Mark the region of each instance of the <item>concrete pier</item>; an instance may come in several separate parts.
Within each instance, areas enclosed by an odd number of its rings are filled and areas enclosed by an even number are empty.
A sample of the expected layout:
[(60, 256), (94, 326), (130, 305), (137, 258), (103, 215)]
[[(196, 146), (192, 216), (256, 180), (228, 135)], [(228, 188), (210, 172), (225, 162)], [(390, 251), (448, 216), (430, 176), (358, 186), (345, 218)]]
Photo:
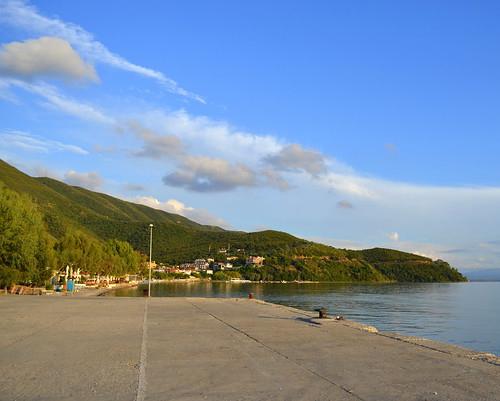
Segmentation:
[(476, 359), (482, 356), (458, 348), (424, 340), (412, 342), (405, 339), (368, 332), (360, 326), (343, 321), (319, 321), (310, 318), (316, 314), (253, 300), (186, 298), (125, 298), (103, 297), (75, 298), (69, 297), (1, 296), (0, 304), (0, 400), (72, 400), (167, 401), (208, 400), (227, 401), (250, 400), (420, 400), (467, 401), (500, 400), (500, 366)]

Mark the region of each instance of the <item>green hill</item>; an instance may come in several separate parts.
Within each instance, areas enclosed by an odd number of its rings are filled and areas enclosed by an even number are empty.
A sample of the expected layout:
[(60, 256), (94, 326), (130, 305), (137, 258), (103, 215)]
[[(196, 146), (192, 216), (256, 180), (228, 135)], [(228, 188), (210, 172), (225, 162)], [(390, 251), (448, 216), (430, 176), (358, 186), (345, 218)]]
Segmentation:
[(375, 249), (360, 251), (343, 250), (297, 238), (289, 234), (272, 230), (252, 233), (224, 230), (218, 227), (198, 224), (184, 217), (122, 200), (107, 195), (68, 185), (53, 179), (31, 177), (0, 160), (0, 182), (13, 191), (27, 195), (38, 205), (51, 235), (56, 239), (61, 239), (68, 230), (79, 230), (100, 241), (115, 239), (128, 242), (137, 250), (146, 254), (148, 250), (148, 224), (154, 222), (154, 258), (157, 262), (172, 263), (182, 263), (201, 257), (218, 257), (218, 249), (230, 247), (233, 255), (243, 258), (248, 254), (266, 256), (265, 267), (241, 269), (243, 274), (254, 279), (349, 281), (463, 281), (464, 277), (445, 262), (431, 260), (417, 255), (386, 249)]

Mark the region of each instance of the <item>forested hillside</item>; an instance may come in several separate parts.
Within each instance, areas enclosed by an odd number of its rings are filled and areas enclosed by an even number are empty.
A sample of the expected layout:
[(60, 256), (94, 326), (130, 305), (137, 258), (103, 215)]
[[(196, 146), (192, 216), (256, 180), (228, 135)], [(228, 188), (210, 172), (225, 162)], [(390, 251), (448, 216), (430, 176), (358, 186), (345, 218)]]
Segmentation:
[[(246, 255), (261, 255), (267, 257), (263, 268), (248, 268), (242, 272), (256, 280), (282, 279), (287, 280), (361, 281), (463, 281), (464, 277), (445, 262), (432, 260), (417, 255), (386, 249), (374, 249), (361, 251), (343, 250), (297, 238), (289, 234), (272, 230), (252, 233), (224, 230), (218, 227), (202, 225), (180, 216), (122, 200), (107, 195), (68, 185), (50, 178), (32, 178), (0, 160), (0, 181), (4, 184), (2, 191), (11, 190), (21, 195), (25, 203), (32, 202), (42, 222), (49, 239), (55, 243), (59, 243), (70, 235), (77, 233), (88, 241), (97, 243), (105, 249), (107, 241), (117, 240), (129, 243), (136, 250), (146, 255), (148, 248), (148, 224), (154, 223), (154, 259), (158, 262), (173, 264), (187, 262), (199, 257), (218, 257), (218, 249), (230, 247), (235, 255), (242, 257)], [(2, 266), (10, 268), (9, 263), (0, 259)], [(8, 209), (9, 205), (0, 205)]]

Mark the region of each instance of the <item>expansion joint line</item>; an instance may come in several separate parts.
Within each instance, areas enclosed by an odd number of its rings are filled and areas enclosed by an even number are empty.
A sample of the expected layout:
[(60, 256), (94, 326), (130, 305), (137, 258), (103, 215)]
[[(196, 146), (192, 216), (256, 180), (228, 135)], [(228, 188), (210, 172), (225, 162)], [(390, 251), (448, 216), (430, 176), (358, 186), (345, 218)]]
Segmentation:
[(139, 367), (138, 379), (138, 383), (136, 397), (136, 401), (145, 401), (147, 383), (146, 378), (147, 354), (147, 321), (148, 311), (149, 297), (145, 301), (143, 321), (142, 330), (142, 338), (140, 358)]
[(366, 401), (358, 395), (351, 390), (339, 384), (307, 367), (302, 365), (281, 352), (263, 343), (259, 340), (241, 329), (229, 323), (215, 315), (195, 304), (187, 300), (185, 301), (189, 303), (194, 307), (200, 311), (207, 314), (216, 320), (232, 329), (233, 330), (245, 336), (268, 350), (292, 363), (304, 370), (317, 377), (340, 389), (361, 401)]

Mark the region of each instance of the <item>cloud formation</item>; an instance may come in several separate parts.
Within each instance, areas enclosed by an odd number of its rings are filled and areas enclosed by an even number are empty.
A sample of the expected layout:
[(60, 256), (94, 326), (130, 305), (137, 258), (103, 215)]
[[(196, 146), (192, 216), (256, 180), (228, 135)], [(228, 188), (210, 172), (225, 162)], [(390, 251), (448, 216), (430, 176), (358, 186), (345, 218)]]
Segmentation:
[(67, 184), (81, 187), (86, 188), (91, 190), (95, 190), (101, 187), (103, 183), (103, 180), (100, 175), (96, 172), (84, 172), (82, 173), (71, 170), (64, 174), (64, 180)]
[(374, 199), (379, 196), (377, 188), (378, 189), (377, 180), (364, 177), (362, 175), (354, 173), (347, 173), (341, 172), (339, 173), (330, 171), (318, 178), (318, 183), (328, 189), (338, 194), (355, 196), (359, 198)]
[(68, 23), (57, 18), (49, 18), (40, 14), (36, 8), (25, 1), (19, 0), (5, 0), (0, 2), (0, 23), (23, 29), (29, 32), (34, 32), (39, 34), (58, 37), (64, 39), (68, 42), (89, 60), (109, 65), (116, 68), (156, 80), (160, 84), (169, 92), (204, 103), (206, 102), (202, 97), (179, 86), (177, 82), (158, 71), (132, 63), (124, 58), (112, 52), (108, 49), (100, 42), (95, 39), (92, 34), (88, 32), (78, 25), (72, 23)]
[(163, 178), (163, 182), (167, 185), (183, 188), (198, 192), (209, 192), (224, 191), (241, 187), (250, 187), (256, 185), (256, 175), (249, 167), (241, 163), (230, 163), (226, 160), (222, 159), (200, 156), (189, 156), (185, 157), (176, 171), (167, 175)]
[(324, 156), (319, 152), (305, 149), (301, 146), (297, 144), (290, 144), (282, 148), (276, 153), (268, 156), (264, 158), (265, 162), (271, 165), (276, 169), (282, 171), (304, 171), (314, 176), (327, 172), (327, 167)]
[(152, 128), (170, 135), (176, 135), (186, 144), (196, 148), (198, 154), (216, 154), (220, 157), (232, 161), (245, 160), (245, 163), (259, 163), (260, 159), (272, 153), (278, 152), (283, 146), (276, 137), (269, 135), (260, 135), (240, 130), (223, 121), (212, 119), (206, 116), (195, 116), (184, 110), (170, 112), (162, 110), (155, 110), (143, 114), (141, 118), (149, 122)]
[(223, 219), (214, 216), (204, 209), (197, 209), (187, 206), (178, 200), (172, 199), (162, 202), (155, 198), (150, 196), (136, 197), (134, 202), (170, 213), (178, 214), (196, 222), (201, 224), (221, 227), (226, 228), (231, 228)]
[(270, 168), (266, 168), (262, 170), (261, 169), (260, 173), (264, 179), (264, 185), (267, 185), (271, 187), (276, 188), (282, 191), (285, 191), (291, 189), (291, 187), (287, 180), (278, 172)]
[(13, 42), (3, 45), (0, 49), (0, 75), (2, 75), (29, 80), (40, 77), (49, 77), (64, 78), (68, 80), (83, 80), (98, 81), (97, 75), (93, 66), (83, 61), (80, 57), (72, 48), (68, 42), (62, 39), (54, 37), (42, 37), (38, 39), (27, 40), (23, 42)]
[(134, 152), (134, 155), (141, 157), (146, 157), (154, 159), (162, 159), (168, 157), (180, 157), (184, 151), (182, 142), (178, 136), (174, 135), (161, 135), (150, 129), (145, 127), (137, 121), (132, 121), (127, 125), (130, 129), (143, 143), (143, 147), (138, 151)]
[(5, 78), (0, 80), (0, 87), (7, 88), (20, 88), (31, 93), (39, 96), (44, 99), (43, 105), (62, 112), (66, 114), (71, 115), (85, 121), (90, 121), (110, 125), (116, 125), (115, 120), (104, 113), (93, 105), (87, 104), (68, 97), (60, 93), (54, 86), (43, 83), (31, 83), (15, 79), (9, 79)]
[(4, 132), (0, 132), (0, 146), (9, 147), (16, 147), (26, 151), (46, 153), (58, 151), (68, 152), (81, 155), (87, 155), (88, 151), (78, 146), (47, 139), (24, 132), (20, 131), (6, 131)]

